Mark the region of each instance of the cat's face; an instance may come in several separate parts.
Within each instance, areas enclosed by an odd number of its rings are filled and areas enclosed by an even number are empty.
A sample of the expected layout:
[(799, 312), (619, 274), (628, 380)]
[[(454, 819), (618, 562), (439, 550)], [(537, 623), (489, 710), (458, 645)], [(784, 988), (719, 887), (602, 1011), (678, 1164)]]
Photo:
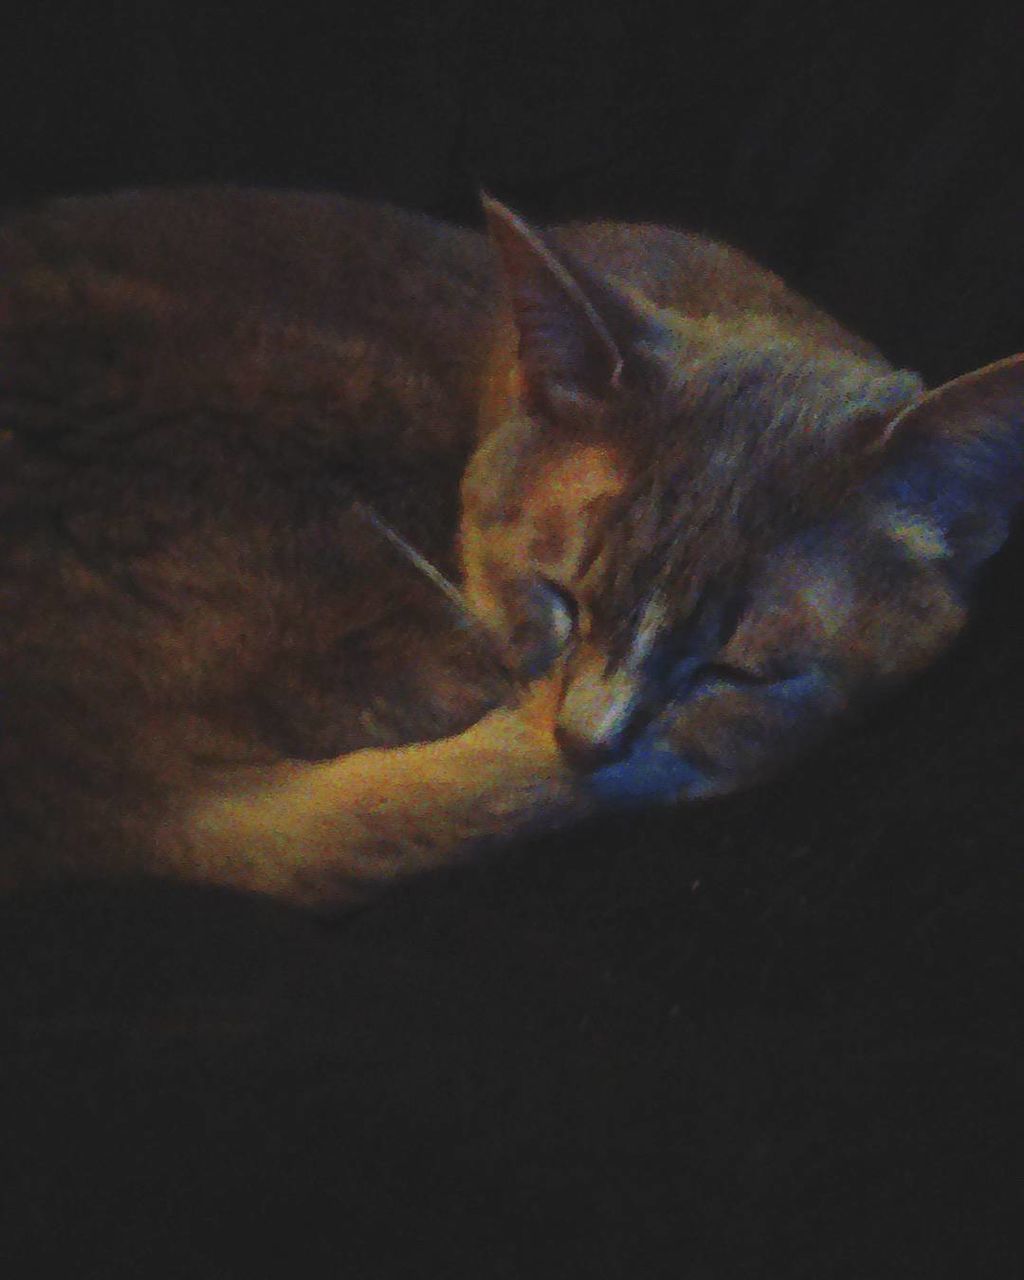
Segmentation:
[(506, 211), (490, 211), (512, 301), (508, 356), (493, 372), (504, 388), (464, 484), (462, 546), (467, 595), (527, 684), (546, 688), (551, 727), (566, 756), (598, 797), (615, 801), (670, 800), (724, 793), (771, 772), (815, 738), (844, 709), (925, 665), (950, 642), (965, 620), (964, 593), (974, 569), (1000, 544), (1021, 486), (1024, 361), (1006, 362), (925, 396), (917, 378), (785, 333), (764, 317), (726, 325), (655, 312), (558, 256)]

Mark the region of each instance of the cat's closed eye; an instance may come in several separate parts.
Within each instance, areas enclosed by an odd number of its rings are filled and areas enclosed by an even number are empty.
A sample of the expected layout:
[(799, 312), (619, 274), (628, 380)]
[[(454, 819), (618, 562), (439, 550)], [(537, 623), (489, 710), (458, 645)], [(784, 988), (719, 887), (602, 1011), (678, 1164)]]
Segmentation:
[(798, 661), (776, 656), (754, 660), (731, 660), (726, 656), (703, 658), (688, 656), (671, 665), (667, 685), (676, 701), (684, 701), (695, 694), (708, 692), (718, 688), (746, 689), (771, 691), (790, 684), (805, 673), (804, 665)]
[(772, 685), (787, 677), (772, 669), (761, 670), (721, 661), (713, 661), (699, 665), (691, 676), (691, 681), (697, 685), (719, 682), (737, 686), (746, 686), (755, 687)]
[(523, 673), (531, 677), (542, 673), (564, 652), (577, 632), (580, 620), (579, 603), (569, 590), (546, 576), (537, 576), (523, 593), (520, 617), (512, 625), (509, 638), (516, 659)]

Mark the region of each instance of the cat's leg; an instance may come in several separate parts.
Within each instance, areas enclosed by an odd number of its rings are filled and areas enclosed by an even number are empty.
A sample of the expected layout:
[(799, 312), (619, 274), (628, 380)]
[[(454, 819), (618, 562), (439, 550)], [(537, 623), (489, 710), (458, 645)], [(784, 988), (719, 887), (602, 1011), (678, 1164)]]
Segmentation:
[(492, 712), (458, 736), (394, 749), (367, 749), (324, 763), (286, 763), (227, 774), (193, 803), (183, 827), (170, 834), (167, 852), (183, 874), (313, 904), (357, 898), (380, 883), (456, 860), (482, 846), (561, 824), (583, 814), (586, 806), (554, 742), (546, 717), (528, 708), (504, 708)]

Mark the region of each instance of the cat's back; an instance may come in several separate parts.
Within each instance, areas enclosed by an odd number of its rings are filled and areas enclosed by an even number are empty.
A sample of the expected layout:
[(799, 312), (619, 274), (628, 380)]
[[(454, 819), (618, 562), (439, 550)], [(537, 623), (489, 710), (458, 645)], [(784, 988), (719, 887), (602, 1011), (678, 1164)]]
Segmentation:
[(453, 538), (459, 477), (472, 432), (472, 412), (461, 382), (471, 376), (475, 339), (488, 315), (487, 252), (483, 238), (380, 206), (326, 196), (200, 188), (61, 200), (11, 216), (0, 230), (0, 694), (3, 704), (0, 883), (7, 865), (126, 859), (148, 840), (148, 824), (210, 761), (321, 758), (365, 745), (436, 736), (480, 713), (465, 679), (452, 696), (447, 671), (472, 667), (437, 595), (351, 507), (354, 492), (400, 526), (428, 556), (444, 561)]
[[(0, 229), (0, 268), (8, 282), (36, 271), (71, 272), (85, 268), (107, 272), (124, 281), (161, 287), (190, 305), (232, 315), (256, 310), (339, 333), (371, 333), (395, 347), (408, 350), (444, 375), (455, 369), (461, 392), (479, 371), (478, 358), (497, 305), (494, 256), (483, 234), (383, 203), (330, 194), (221, 186), (128, 190), (108, 195), (63, 198), (9, 217)], [(550, 227), (545, 237), (599, 277), (624, 282), (656, 305), (696, 319), (763, 315), (822, 343), (873, 357), (877, 352), (740, 250), (705, 236), (656, 224), (597, 220)]]
[(314, 316), (344, 318), (338, 299), (379, 288), (398, 304), (416, 291), (451, 280), (471, 296), (482, 290), (489, 255), (481, 235), (388, 204), (323, 193), (222, 186), (125, 190), (103, 195), (60, 198), (6, 215), (0, 234), (6, 264), (23, 268), (33, 263), (69, 268), (82, 263), (179, 288), (221, 294), (228, 290), (241, 302), (265, 301)]
[(565, 224), (549, 232), (553, 243), (602, 278), (625, 284), (651, 303), (691, 319), (731, 323), (745, 317), (762, 317), (809, 344), (839, 350), (884, 363), (875, 347), (853, 333), (740, 249), (706, 236), (653, 223), (627, 223), (603, 220)]
[(380, 342), (412, 350), (413, 355), (447, 372), (466, 347), (466, 337), (487, 320), (490, 308), (490, 255), (483, 236), (384, 204), (325, 194), (214, 186), (188, 188), (128, 190), (108, 195), (64, 198), (9, 216), (0, 232), (0, 267), (7, 282), (102, 273), (127, 288), (153, 288), (193, 310), (230, 318), (255, 312), (334, 333), (373, 334)]

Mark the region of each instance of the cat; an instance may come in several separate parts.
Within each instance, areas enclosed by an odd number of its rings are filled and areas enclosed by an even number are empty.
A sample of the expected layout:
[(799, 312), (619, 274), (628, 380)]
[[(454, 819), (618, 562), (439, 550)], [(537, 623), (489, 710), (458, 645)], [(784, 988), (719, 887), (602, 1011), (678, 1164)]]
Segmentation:
[(772, 775), (851, 709), (925, 667), (963, 628), (972, 581), (1004, 539), (1024, 482), (1024, 356), (1011, 357), (931, 391), (735, 248), (661, 226), (591, 222), (540, 230), (486, 197), (487, 235), (369, 202), (311, 194), (206, 187), (60, 200), (9, 216), (0, 232), (0, 725), (3, 885), (61, 876), (151, 872), (330, 906), (490, 845), (625, 805), (665, 804), (727, 793)]

